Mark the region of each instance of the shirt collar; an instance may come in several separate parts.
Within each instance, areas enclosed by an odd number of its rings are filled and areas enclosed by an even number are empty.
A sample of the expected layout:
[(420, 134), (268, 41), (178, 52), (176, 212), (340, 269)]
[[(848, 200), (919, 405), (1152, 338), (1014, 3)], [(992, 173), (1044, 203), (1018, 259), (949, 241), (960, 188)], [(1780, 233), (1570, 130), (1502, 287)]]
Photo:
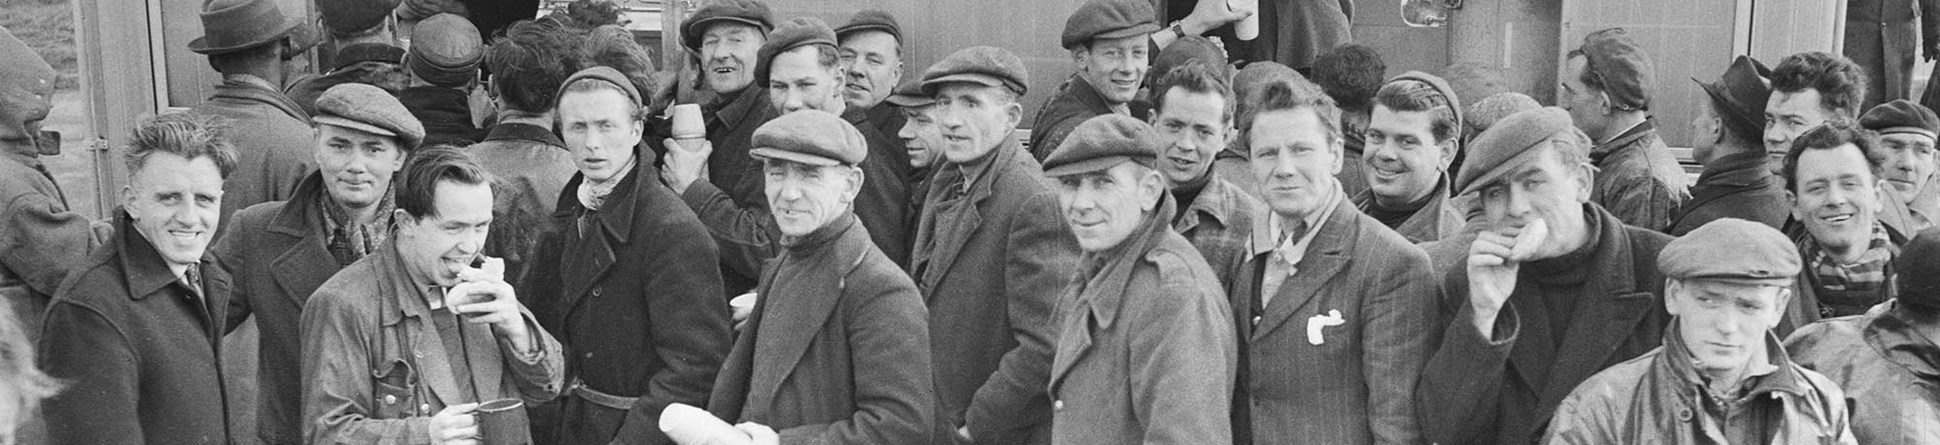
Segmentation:
[(518, 140), (534, 142), (559, 147), (565, 147), (564, 142), (550, 130), (539, 126), (521, 123), (503, 123), (493, 126), (485, 139), (486, 141), (509, 140)]
[(1263, 206), (1268, 224), (1257, 225), (1252, 237), (1253, 251), (1255, 255), (1270, 253), (1277, 250), (1291, 252), (1301, 252), (1321, 230), (1325, 222), (1331, 218), (1344, 194), (1336, 180), (1319, 212), (1310, 213), (1303, 218), (1308, 228), (1306, 232), (1297, 240), (1288, 238), (1283, 234), (1284, 224), (1283, 217), (1268, 207)]

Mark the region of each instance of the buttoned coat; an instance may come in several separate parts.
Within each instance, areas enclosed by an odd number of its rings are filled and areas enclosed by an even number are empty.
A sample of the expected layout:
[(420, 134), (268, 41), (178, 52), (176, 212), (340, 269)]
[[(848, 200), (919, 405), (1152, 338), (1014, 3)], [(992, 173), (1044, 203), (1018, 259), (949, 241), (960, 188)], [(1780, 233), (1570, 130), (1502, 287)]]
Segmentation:
[(1080, 76), (1073, 74), (1065, 80), (1045, 102), (1033, 120), (1028, 148), (1034, 159), (1041, 162), (1051, 154), (1079, 124), (1093, 117), (1113, 113), (1111, 106), (1089, 82)]
[(315, 168), (313, 150), (315, 135), (309, 115), (285, 94), (265, 87), (260, 79), (245, 80), (233, 76), (216, 85), (213, 96), (191, 109), (191, 113), (216, 116), (226, 119), (228, 127), (223, 133), (238, 153), (236, 167), (224, 182), (220, 220), (227, 221), (234, 212), (264, 202), (288, 200), (299, 182)]
[(1589, 155), (1597, 168), (1590, 200), (1600, 205), (1626, 224), (1652, 230), (1664, 230), (1669, 226), (1675, 210), (1690, 198), (1689, 181), (1681, 167), (1656, 132), (1654, 121), (1646, 121), (1611, 140), (1597, 145)]
[[(1424, 439), (1435, 444), (1526, 444), (1538, 440), (1559, 404), (1577, 385), (1595, 373), (1659, 347), (1669, 319), (1661, 297), (1663, 281), (1655, 266), (1658, 253), (1672, 238), (1661, 233), (1625, 225), (1599, 206), (1585, 203), (1585, 217), (1597, 218), (1596, 249), (1583, 267), (1590, 272), (1567, 327), (1557, 328), (1562, 339), (1521, 335), (1522, 318), (1543, 317), (1542, 301), (1513, 294), (1498, 315), (1492, 338), (1485, 338), (1475, 327), (1469, 301), (1466, 261), (1449, 263), (1442, 291), (1440, 327), (1431, 329), (1440, 334), (1417, 387), (1417, 408)], [(1522, 342), (1553, 342), (1558, 345), (1552, 360), (1543, 360), (1534, 348), (1516, 348)], [(1516, 281), (1530, 281), (1526, 268)]]
[(1940, 403), (1940, 346), (1914, 329), (1903, 314), (1905, 310), (1895, 301), (1876, 306), (1865, 314), (1834, 318), (1803, 327), (1786, 340), (1786, 347), (1800, 365), (1822, 373), (1843, 388), (1855, 414), (1850, 425), (1860, 444), (1903, 445), (1940, 443)]
[(530, 305), (541, 325), (560, 339), (565, 349), (567, 374), (600, 393), (638, 398), (630, 410), (610, 409), (567, 394), (560, 419), (532, 419), (536, 422), (559, 422), (559, 443), (670, 443), (657, 426), (658, 414), (672, 402), (704, 407), (715, 376), (732, 343), (728, 305), (722, 294), (715, 247), (699, 220), (662, 184), (655, 168), (640, 164), (617, 184), (598, 212), (588, 214), (576, 191), (584, 176), (576, 174), (557, 198), (557, 211), (552, 214), (551, 230), (542, 236), (527, 276), (519, 281), (519, 295)]
[(232, 283), (229, 275), (206, 256), (200, 265), (202, 285), (199, 296), (170, 270), (158, 251), (132, 225), (125, 211), (116, 209), (115, 236), (69, 275), (61, 286), (44, 317), (38, 348), (40, 367), (67, 386), (42, 406), (52, 444), (227, 444), (233, 413), (225, 398), (221, 360), (222, 321)]
[(912, 281), (872, 244), (866, 230), (852, 215), (845, 215), (787, 247), (763, 270), (757, 303), (717, 379), (708, 402), (708, 411), (733, 423), (754, 422), (775, 428), (784, 444), (922, 444), (932, 440), (933, 388), (925, 309)]
[(227, 312), (226, 329), (233, 330), (253, 315), (261, 332), (257, 346), (257, 406), (236, 408), (257, 411), (257, 436), (268, 443), (298, 443), (302, 441), (300, 324), (303, 308), (310, 295), (342, 267), (328, 249), (322, 205), (329, 205), (321, 174), (314, 172), (299, 184), (290, 201), (278, 201), (255, 205), (236, 213), (224, 226), (226, 232), (210, 251), (213, 257), (234, 276), (235, 289)]
[[(1228, 294), (1240, 345), (1240, 364), (1233, 402), (1235, 443), (1413, 444), (1420, 441), (1413, 399), (1420, 368), (1427, 356), (1435, 311), (1435, 284), (1425, 253), (1377, 221), (1361, 213), (1344, 197), (1340, 198), (1306, 249), (1304, 257), (1259, 314), (1254, 315), (1268, 261), (1274, 261), (1274, 251), (1254, 247)], [(1254, 232), (1254, 245), (1274, 246), (1278, 237), (1262, 222)], [(1318, 345), (1311, 336), (1316, 318), (1337, 314), (1345, 324), (1320, 328)]]
[(917, 233), (912, 274), (929, 307), (932, 354), (935, 360), (939, 437), (952, 437), (950, 432), (968, 422), (974, 439), (990, 443), (1048, 443), (1050, 406), (1044, 385), (1049, 363), (1027, 358), (1048, 352), (1055, 341), (1053, 318), (1056, 297), (1077, 268), (1078, 246), (1058, 211), (1051, 184), (1038, 164), (1010, 135), (982, 161), (981, 172), (966, 186), (961, 166), (944, 164), (934, 175)]

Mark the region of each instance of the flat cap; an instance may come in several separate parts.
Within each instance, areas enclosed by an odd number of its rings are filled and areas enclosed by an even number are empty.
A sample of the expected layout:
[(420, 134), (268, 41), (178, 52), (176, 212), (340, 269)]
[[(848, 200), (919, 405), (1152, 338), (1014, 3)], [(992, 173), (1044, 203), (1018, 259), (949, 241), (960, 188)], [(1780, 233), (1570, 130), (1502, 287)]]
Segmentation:
[(1674, 279), (1714, 279), (1766, 285), (1790, 285), (1801, 269), (1801, 257), (1794, 243), (1785, 235), (1768, 225), (1735, 218), (1721, 218), (1705, 224), (1667, 244), (1657, 256), (1658, 269), (1664, 277)]
[(1591, 33), (1586, 36), (1580, 50), (1585, 56), (1588, 63), (1586, 70), (1601, 78), (1604, 84), (1604, 92), (1608, 94), (1615, 107), (1626, 110), (1648, 110), (1650, 99), (1648, 91), (1654, 83), (1654, 69), (1651, 59), (1623, 28), (1610, 28)]
[(1903, 133), (1918, 134), (1934, 140), (1940, 133), (1940, 116), (1936, 116), (1934, 111), (1907, 99), (1900, 99), (1878, 105), (1861, 116), (1860, 123), (1862, 127), (1877, 132), (1882, 135)]
[(1469, 153), (1455, 183), (1455, 189), (1458, 195), (1470, 193), (1491, 182), (1516, 167), (1528, 162), (1531, 158), (1525, 154), (1534, 153), (1532, 149), (1560, 133), (1576, 131), (1567, 111), (1556, 107), (1543, 107), (1514, 114), (1502, 119), (1471, 141), (1467, 147)]
[(903, 40), (903, 34), (897, 21), (892, 15), (885, 11), (877, 9), (869, 9), (857, 12), (846, 24), (834, 29), (835, 34), (840, 38), (854, 32), (874, 30), (888, 33), (899, 41)]
[(402, 64), (407, 50), (390, 44), (379, 42), (363, 42), (349, 45), (339, 50), (333, 59), (330, 71), (341, 70), (361, 63), (372, 62), (387, 63), (393, 65)]
[(713, 0), (701, 8), (679, 26), (683, 46), (696, 53), (700, 52), (702, 38), (709, 25), (721, 21), (737, 22), (756, 27), (766, 33), (774, 28), (773, 13), (768, 5), (756, 0)]
[(57, 73), (45, 60), (5, 28), (0, 28), (0, 140), (18, 140), (36, 136), (28, 133), (26, 122), (44, 120), (52, 110), (52, 101)]
[(347, 35), (365, 31), (383, 24), (384, 20), (390, 16), (399, 4), (401, 0), (316, 0), (315, 3), (323, 26), (335, 35)]
[(1720, 117), (1734, 122), (1744, 128), (1764, 129), (1766, 123), (1764, 114), (1772, 89), (1768, 80), (1772, 71), (1750, 56), (1739, 55), (1716, 83), (1709, 83), (1693, 78), (1708, 95), (1716, 109), (1723, 110)]
[(1200, 62), (1211, 68), (1224, 79), (1230, 80), (1232, 73), (1225, 51), (1208, 39), (1200, 36), (1186, 36), (1180, 38), (1160, 51), (1153, 57), (1149, 74), (1148, 85), (1156, 85), (1156, 80), (1178, 67), (1194, 61)]
[(1472, 136), (1477, 135), (1491, 127), (1497, 122), (1509, 116), (1519, 112), (1541, 108), (1540, 104), (1532, 98), (1519, 92), (1503, 92), (1486, 97), (1475, 103), (1468, 106), (1464, 113), (1464, 121), (1467, 128), (1467, 133)]
[(897, 86), (885, 101), (895, 106), (908, 108), (923, 107), (934, 104), (934, 98), (923, 90), (921, 79), (910, 79)]
[(975, 46), (956, 51), (930, 67), (923, 74), (922, 87), (924, 92), (933, 95), (940, 84), (952, 82), (970, 82), (990, 86), (1005, 86), (1020, 96), (1027, 93), (1028, 74), (1022, 60), (1008, 50), (989, 46)]
[(345, 83), (330, 88), (318, 97), (316, 104), (318, 115), (313, 118), (314, 123), (353, 129), (384, 136), (396, 137), (405, 151), (415, 149), (425, 137), (425, 131), (420, 121), (394, 97), (378, 87), (359, 83)]
[(1069, 51), (1098, 39), (1111, 39), (1147, 35), (1160, 30), (1155, 21), (1157, 14), (1148, 0), (1089, 0), (1080, 6), (1068, 19), (1061, 35), (1061, 46)]
[(1154, 166), (1158, 153), (1160, 144), (1151, 126), (1135, 118), (1114, 113), (1107, 113), (1086, 120), (1073, 129), (1069, 136), (1044, 160), (1043, 167), (1045, 174), (1050, 177), (1060, 177), (1100, 171), (1128, 161), (1147, 166)]
[(758, 51), (756, 68), (754, 73), (757, 84), (766, 85), (773, 59), (780, 54), (803, 46), (823, 44), (833, 48), (838, 44), (834, 31), (821, 19), (813, 17), (801, 17), (792, 19), (773, 30)]
[(749, 155), (758, 159), (772, 158), (819, 166), (854, 165), (861, 163), (867, 155), (867, 142), (855, 127), (836, 115), (814, 109), (804, 109), (780, 116), (758, 127), (752, 137)]
[(417, 76), (435, 85), (449, 87), (462, 86), (476, 76), (478, 65), (483, 58), (484, 46), (477, 29), (468, 19), (446, 13), (432, 16), (418, 23), (413, 31), (410, 50), (405, 58), (406, 66)]
[(1393, 77), (1382, 84), (1393, 83), (1399, 81), (1413, 81), (1422, 83), (1436, 90), (1448, 104), (1455, 119), (1455, 133), (1453, 137), (1459, 140), (1466, 129), (1464, 122), (1464, 109), (1459, 96), (1446, 80), (1438, 76), (1418, 71), (1408, 71)]
[(1940, 226), (1921, 231), (1903, 247), (1893, 266), (1897, 274), (1895, 279), (1898, 293), (1897, 299), (1904, 305), (1923, 309), (1928, 313), (1940, 313)]
[(560, 92), (554, 96), (556, 101), (563, 98), (565, 88), (581, 80), (596, 80), (611, 84), (621, 89), (634, 104), (643, 104), (641, 94), (629, 77), (613, 68), (605, 66), (595, 66), (581, 70), (571, 75), (560, 84)]

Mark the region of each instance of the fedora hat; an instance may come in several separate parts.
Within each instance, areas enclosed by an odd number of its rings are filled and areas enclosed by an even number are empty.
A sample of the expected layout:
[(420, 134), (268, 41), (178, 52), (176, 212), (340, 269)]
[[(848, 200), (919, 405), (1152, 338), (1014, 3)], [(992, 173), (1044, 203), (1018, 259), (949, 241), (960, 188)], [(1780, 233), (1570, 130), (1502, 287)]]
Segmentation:
[(189, 42), (188, 49), (199, 54), (209, 55), (226, 54), (260, 46), (287, 37), (292, 39), (298, 51), (306, 50), (317, 43), (314, 30), (308, 25), (284, 15), (274, 0), (210, 0), (204, 4), (200, 17), (206, 34)]
[(1715, 104), (1721, 105), (1720, 109), (1724, 110), (1722, 118), (1736, 121), (1751, 128), (1764, 128), (1765, 124), (1764, 114), (1767, 100), (1773, 91), (1767, 80), (1771, 74), (1771, 70), (1751, 57), (1740, 55), (1735, 58), (1733, 62), (1723, 74), (1718, 82), (1709, 83), (1693, 78), (1706, 93)]

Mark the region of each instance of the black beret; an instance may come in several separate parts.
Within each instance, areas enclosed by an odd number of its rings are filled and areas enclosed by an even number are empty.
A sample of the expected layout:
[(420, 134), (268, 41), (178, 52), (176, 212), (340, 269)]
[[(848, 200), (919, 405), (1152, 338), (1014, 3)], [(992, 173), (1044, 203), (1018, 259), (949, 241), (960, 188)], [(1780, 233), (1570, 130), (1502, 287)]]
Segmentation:
[(1161, 29), (1155, 22), (1157, 14), (1150, 3), (1145, 0), (1090, 0), (1080, 6), (1068, 19), (1061, 36), (1061, 46), (1069, 51), (1098, 39), (1112, 39), (1148, 35)]
[(1492, 182), (1513, 168), (1521, 165), (1531, 159), (1522, 156), (1559, 133), (1577, 131), (1567, 111), (1554, 107), (1544, 107), (1513, 114), (1497, 122), (1469, 143), (1467, 160), (1459, 172), (1454, 188), (1458, 195), (1470, 193)]
[(867, 156), (867, 142), (855, 127), (836, 115), (814, 109), (804, 109), (780, 116), (758, 127), (752, 137), (749, 155), (758, 159), (777, 158), (812, 165), (828, 166), (835, 165), (855, 165), (861, 163)]
[(806, 45), (825, 44), (832, 48), (838, 44), (833, 30), (819, 18), (809, 17), (802, 17), (793, 19), (777, 27), (758, 50), (756, 68), (754, 73), (756, 83), (764, 85), (768, 82), (770, 66), (777, 55)]
[(1734, 218), (1721, 218), (1705, 224), (1683, 236), (1673, 240), (1660, 251), (1657, 259), (1658, 269), (1664, 277), (1674, 279), (1718, 279), (1755, 284), (1784, 286), (1791, 284), (1801, 268), (1801, 257), (1794, 243), (1778, 230), (1765, 224)]
[(358, 83), (345, 83), (329, 88), (316, 100), (317, 116), (313, 118), (314, 123), (353, 129), (379, 135), (396, 137), (404, 150), (415, 149), (423, 140), (425, 131), (420, 121), (393, 96), (379, 87)]
[(1160, 144), (1152, 127), (1138, 119), (1114, 113), (1107, 113), (1086, 120), (1073, 129), (1070, 135), (1043, 161), (1043, 170), (1048, 177), (1061, 177), (1100, 171), (1128, 161), (1147, 166), (1154, 166), (1159, 150)]
[(707, 25), (717, 21), (733, 21), (757, 27), (765, 33), (774, 28), (772, 12), (768, 5), (757, 0), (715, 0), (702, 7), (679, 26), (683, 45), (691, 51), (699, 54), (703, 35), (707, 29)]
[(941, 84), (952, 82), (971, 82), (989, 86), (1005, 86), (1020, 96), (1027, 93), (1028, 74), (1022, 60), (1008, 50), (989, 46), (975, 46), (956, 51), (927, 69), (922, 76), (922, 87), (924, 92), (933, 95)]
[(1883, 134), (1909, 133), (1922, 135), (1933, 140), (1940, 132), (1940, 117), (1926, 107), (1905, 99), (1900, 99), (1878, 105), (1865, 113), (1860, 119), (1861, 127)]
[(1893, 266), (1896, 274), (1897, 298), (1904, 305), (1922, 309), (1928, 313), (1940, 313), (1940, 226), (1921, 231), (1903, 247)]
[(904, 37), (896, 19), (888, 12), (876, 9), (870, 9), (857, 12), (846, 24), (834, 29), (835, 34), (839, 37), (848, 35), (853, 32), (872, 30), (888, 33), (899, 41)]
[(1580, 50), (1585, 56), (1588, 63), (1586, 69), (1602, 79), (1605, 91), (1616, 108), (1629, 110), (1648, 110), (1650, 101), (1649, 90), (1654, 83), (1654, 68), (1651, 60), (1634, 39), (1622, 28), (1610, 28), (1594, 32), (1586, 36)]

